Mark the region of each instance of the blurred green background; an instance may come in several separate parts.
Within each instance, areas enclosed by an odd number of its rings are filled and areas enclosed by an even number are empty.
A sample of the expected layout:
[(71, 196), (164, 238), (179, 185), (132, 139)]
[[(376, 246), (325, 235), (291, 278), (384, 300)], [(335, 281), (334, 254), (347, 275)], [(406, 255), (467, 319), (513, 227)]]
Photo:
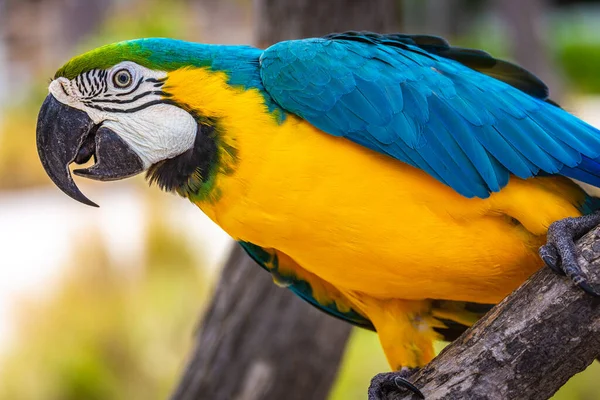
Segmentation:
[[(48, 79), (59, 66), (75, 54), (109, 42), (140, 37), (161, 36), (216, 43), (252, 43), (254, 10), (250, 0), (172, 0), (168, 1), (112, 0), (0, 0), (0, 399), (24, 400), (127, 399), (166, 399), (181, 372), (191, 346), (197, 319), (207, 300), (230, 244), (226, 236), (188, 202), (146, 186), (142, 178), (106, 185), (81, 182), (82, 190), (103, 205), (100, 210), (88, 209), (69, 199), (51, 185), (38, 160), (34, 142), (37, 111), (46, 93)], [(519, 57), (519, 38), (527, 42), (502, 11), (504, 0), (399, 0), (403, 9), (401, 25), (406, 32), (444, 34), (456, 44), (478, 47), (527, 65), (546, 79), (564, 106), (592, 124), (600, 125), (600, 73), (600, 1), (533, 1), (541, 14), (533, 29), (540, 49)], [(354, 330), (332, 399), (363, 399), (371, 376), (388, 368), (374, 333)], [(559, 399), (600, 399), (600, 365), (596, 363), (568, 383), (554, 398)], [(510, 2), (519, 7), (528, 1)]]

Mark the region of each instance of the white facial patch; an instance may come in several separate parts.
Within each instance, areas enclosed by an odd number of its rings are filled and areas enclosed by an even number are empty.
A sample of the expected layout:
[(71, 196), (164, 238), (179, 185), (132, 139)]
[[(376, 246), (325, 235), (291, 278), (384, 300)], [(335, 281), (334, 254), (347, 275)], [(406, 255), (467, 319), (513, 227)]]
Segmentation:
[(142, 160), (146, 168), (160, 161), (178, 156), (191, 148), (194, 144), (197, 131), (197, 124), (195, 120), (189, 113), (178, 107), (168, 104), (156, 104), (130, 114), (122, 114), (115, 120), (106, 120), (103, 125), (118, 134)]
[(167, 77), (166, 72), (152, 70), (128, 61), (116, 65), (108, 70), (91, 70), (83, 73), (71, 80), (61, 77), (52, 81), (48, 91), (61, 103), (86, 112), (95, 124), (100, 124), (112, 130), (123, 139), (142, 160), (146, 169), (157, 162), (178, 156), (193, 147), (197, 131), (197, 122), (188, 112), (174, 105), (166, 103), (162, 88)]

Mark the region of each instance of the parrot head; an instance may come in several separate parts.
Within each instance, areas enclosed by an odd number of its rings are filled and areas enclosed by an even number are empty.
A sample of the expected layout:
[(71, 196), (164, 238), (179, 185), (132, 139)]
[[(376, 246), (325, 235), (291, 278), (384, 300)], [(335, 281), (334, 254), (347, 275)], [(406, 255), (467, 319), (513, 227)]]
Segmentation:
[[(118, 180), (133, 176), (144, 171), (155, 172), (169, 160), (171, 176), (164, 179), (185, 179), (186, 175), (198, 173), (197, 168), (208, 165), (211, 157), (210, 127), (202, 124), (201, 119), (188, 107), (175, 101), (166, 86), (169, 71), (190, 67), (190, 58), (194, 59), (197, 67), (206, 64), (210, 67), (210, 52), (203, 48), (203, 55), (197, 47), (185, 48), (193, 44), (166, 39), (142, 39), (105, 46), (76, 57), (59, 69), (49, 85), (49, 93), (40, 110), (37, 126), (37, 149), (44, 168), (51, 179), (61, 190), (74, 199), (88, 205), (97, 206), (78, 189), (71, 175), (69, 164), (83, 164), (94, 158), (94, 166), (74, 170), (75, 175), (102, 181)], [(169, 186), (169, 182), (158, 183), (162, 186)]]

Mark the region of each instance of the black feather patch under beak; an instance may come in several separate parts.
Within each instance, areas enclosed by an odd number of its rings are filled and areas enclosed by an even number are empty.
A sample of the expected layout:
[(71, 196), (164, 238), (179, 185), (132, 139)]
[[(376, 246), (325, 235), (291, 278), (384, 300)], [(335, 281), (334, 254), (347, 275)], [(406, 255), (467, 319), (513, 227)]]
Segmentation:
[(54, 183), (65, 193), (74, 199), (90, 206), (97, 206), (80, 191), (73, 180), (69, 168), (70, 163), (86, 163), (93, 155), (97, 162), (92, 167), (73, 171), (78, 175), (98, 180), (115, 180), (130, 177), (144, 170), (143, 162), (135, 152), (113, 131), (105, 127), (95, 125), (87, 113), (59, 102), (53, 95), (48, 95), (42, 106), (38, 117), (37, 130), (37, 147), (39, 156), (46, 172)]

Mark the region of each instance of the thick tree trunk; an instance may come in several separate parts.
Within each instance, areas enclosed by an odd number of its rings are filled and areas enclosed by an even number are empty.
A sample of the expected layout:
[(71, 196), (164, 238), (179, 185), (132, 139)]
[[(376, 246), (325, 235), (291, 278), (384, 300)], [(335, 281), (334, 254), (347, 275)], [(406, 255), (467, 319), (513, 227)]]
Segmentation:
[[(203, 320), (194, 351), (172, 400), (208, 399), (213, 400), (268, 400), (272, 399), (299, 400), (315, 400), (326, 399), (334, 381), (351, 327), (347, 324), (318, 311), (285, 289), (276, 287), (268, 274), (260, 269), (240, 248), (236, 247), (225, 267), (212, 302)], [(262, 47), (286, 39), (321, 35), (335, 31), (358, 30), (393, 31), (396, 26), (396, 0), (361, 1), (357, 0), (256, 0), (255, 5), (257, 41)]]
[(548, 46), (545, 25), (551, 3), (550, 0), (494, 0), (496, 10), (504, 25), (511, 46), (510, 50), (512, 56), (517, 63), (539, 76), (551, 88), (553, 100), (559, 100), (562, 93), (561, 83), (548, 53)]
[(197, 346), (185, 374), (173, 399), (182, 400), (208, 399), (215, 400), (237, 399), (244, 400), (283, 399), (289, 400), (326, 399), (350, 331), (349, 325), (328, 316), (300, 300), (288, 290), (276, 287), (266, 272), (262, 271), (245, 253), (239, 246), (235, 246), (223, 272), (212, 303), (204, 318), (197, 339)]
[(400, 11), (397, 0), (287, 0), (254, 0), (255, 14), (260, 19), (255, 23), (256, 29), (257, 42), (261, 47), (279, 41), (301, 38), (321, 36), (330, 33), (351, 30), (367, 30), (377, 32), (394, 32), (398, 30), (398, 23), (400, 19)]
[[(573, 375), (582, 371), (600, 355), (600, 299), (585, 293), (566, 278), (558, 276), (545, 267), (492, 310), (480, 321), (449, 346), (428, 365), (411, 379), (429, 400), (478, 399), (498, 400), (505, 399), (548, 399)], [(582, 238), (578, 243), (580, 261), (589, 266), (585, 269), (594, 287), (600, 287), (600, 226)], [(400, 396), (388, 396), (388, 400), (410, 399), (412, 395)]]

